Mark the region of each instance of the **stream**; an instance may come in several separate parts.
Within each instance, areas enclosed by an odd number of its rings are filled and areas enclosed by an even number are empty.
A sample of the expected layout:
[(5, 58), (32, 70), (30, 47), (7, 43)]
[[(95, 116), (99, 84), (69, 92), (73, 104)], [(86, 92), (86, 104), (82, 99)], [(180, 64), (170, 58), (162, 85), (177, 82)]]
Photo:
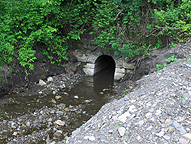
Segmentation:
[[(18, 95), (9, 95), (1, 96), (0, 99), (1, 103), (0, 108), (0, 143), (16, 143), (24, 141), (30, 143), (40, 143), (50, 141), (59, 141), (65, 139), (70, 136), (72, 131), (79, 127), (99, 111), (100, 108), (106, 103), (116, 99), (116, 92), (113, 87), (115, 86), (113, 77), (114, 73), (111, 69), (105, 69), (105, 70), (97, 74), (93, 77), (86, 77), (72, 88), (62, 91), (62, 90), (55, 95), (51, 94), (47, 95), (23, 96)], [(60, 120), (63, 124), (58, 124), (56, 120)], [(29, 137), (33, 137), (34, 138), (29, 140)]]

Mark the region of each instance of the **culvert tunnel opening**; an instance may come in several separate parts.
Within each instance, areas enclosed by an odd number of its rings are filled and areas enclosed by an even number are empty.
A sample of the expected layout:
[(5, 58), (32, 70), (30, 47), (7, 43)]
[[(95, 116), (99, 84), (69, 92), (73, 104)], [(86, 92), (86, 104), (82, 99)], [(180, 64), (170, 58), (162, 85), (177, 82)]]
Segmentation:
[(116, 66), (114, 59), (110, 56), (106, 55), (102, 55), (97, 58), (95, 62), (94, 75), (93, 79), (94, 83), (94, 88), (96, 92), (99, 92), (103, 90), (104, 89), (108, 89), (112, 87), (114, 83), (114, 78), (115, 68), (115, 64)]

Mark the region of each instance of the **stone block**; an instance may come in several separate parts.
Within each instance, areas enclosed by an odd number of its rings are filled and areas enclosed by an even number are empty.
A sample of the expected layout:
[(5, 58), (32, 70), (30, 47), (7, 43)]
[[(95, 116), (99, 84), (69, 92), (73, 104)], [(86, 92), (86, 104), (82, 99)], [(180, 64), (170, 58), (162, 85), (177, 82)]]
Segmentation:
[(115, 80), (119, 80), (121, 78), (126, 74), (124, 73), (117, 73), (115, 72), (114, 78)]
[(125, 73), (125, 69), (123, 68), (116, 68), (115, 71), (115, 73), (123, 73), (124, 74)]
[(94, 75), (94, 69), (88, 68), (83, 68), (83, 71), (87, 74), (85, 75), (92, 76)]
[(88, 63), (83, 67), (93, 69), (95, 68), (95, 64), (89, 63)]
[(92, 55), (90, 54), (87, 59), (87, 62), (94, 63), (95, 63), (95, 62), (98, 57), (97, 55)]
[(135, 68), (135, 63), (129, 63), (123, 62), (123, 67), (127, 69), (134, 70)]

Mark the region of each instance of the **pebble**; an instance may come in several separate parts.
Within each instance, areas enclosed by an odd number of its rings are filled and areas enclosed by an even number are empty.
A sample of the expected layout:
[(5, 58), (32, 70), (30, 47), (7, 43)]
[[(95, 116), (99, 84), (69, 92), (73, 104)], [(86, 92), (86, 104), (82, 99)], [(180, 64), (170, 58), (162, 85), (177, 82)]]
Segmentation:
[(175, 128), (181, 132), (181, 134), (186, 134), (187, 133), (183, 126), (178, 123), (179, 122), (174, 121), (173, 124)]
[(48, 82), (52, 82), (53, 80), (53, 78), (52, 77), (48, 77), (47, 80)]
[(69, 108), (65, 108), (64, 111), (69, 112), (70, 111)]
[(56, 124), (62, 126), (66, 125), (65, 124), (65, 122), (60, 120), (55, 121)]
[(167, 140), (170, 140), (170, 136), (166, 135), (162, 136)]
[(124, 124), (125, 122), (128, 116), (129, 117), (132, 115), (128, 112), (130, 111), (128, 111), (118, 117), (118, 120), (123, 122)]
[(40, 79), (39, 81), (39, 85), (43, 86), (46, 85), (46, 81), (45, 83), (44, 81)]
[(61, 115), (63, 115), (65, 113), (61, 111), (56, 111), (56, 114)]
[(119, 126), (118, 131), (121, 137), (124, 136), (126, 129), (124, 127), (120, 127)]
[(30, 127), (30, 123), (29, 120), (26, 124), (27, 127)]
[(160, 110), (156, 110), (155, 116), (156, 115), (160, 115), (162, 111)]
[(173, 123), (174, 122), (170, 119), (166, 119), (165, 122), (165, 127), (167, 127)]
[(76, 96), (73, 97), (76, 99), (80, 98), (76, 95)]
[(55, 100), (56, 98), (57, 100), (62, 98), (62, 96), (55, 96)]
[(191, 141), (191, 133), (187, 133), (183, 135), (184, 138), (190, 141)]
[(132, 113), (137, 111), (136, 107), (133, 105), (132, 104), (129, 108), (129, 112), (131, 112)]
[(152, 113), (148, 113), (145, 115), (147, 119), (150, 119), (152, 117)]
[(147, 131), (149, 131), (154, 127), (150, 126), (145, 130)]
[(164, 131), (163, 130), (158, 133), (156, 133), (157, 136), (162, 137), (164, 135)]
[(12, 136), (13, 134), (13, 136), (17, 136), (18, 132), (13, 132)]
[(170, 126), (168, 129), (168, 132), (173, 133), (174, 131), (174, 127)]
[(180, 138), (179, 141), (180, 144), (188, 144), (188, 141), (186, 139), (182, 138)]

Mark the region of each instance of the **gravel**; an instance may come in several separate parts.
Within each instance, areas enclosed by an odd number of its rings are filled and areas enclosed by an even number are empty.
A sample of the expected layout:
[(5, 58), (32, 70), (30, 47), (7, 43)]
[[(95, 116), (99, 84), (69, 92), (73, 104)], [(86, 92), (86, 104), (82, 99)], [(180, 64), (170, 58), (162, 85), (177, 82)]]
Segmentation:
[[(172, 144), (176, 143), (183, 144), (189, 144), (191, 140), (191, 69), (190, 52), (191, 48), (189, 44), (186, 44), (178, 48), (177, 52), (183, 50), (186, 54), (186, 58), (182, 60), (169, 65), (161, 70), (145, 76), (136, 82), (138, 85), (134, 91), (127, 95), (122, 99), (105, 104), (95, 116), (94, 116), (87, 122), (79, 128), (75, 130), (69, 138), (64, 142), (67, 144), (94, 144), (92, 143), (101, 144), (135, 144), (139, 143), (148, 144), (160, 143), (167, 144)], [(93, 140), (89, 138), (93, 136)]]

